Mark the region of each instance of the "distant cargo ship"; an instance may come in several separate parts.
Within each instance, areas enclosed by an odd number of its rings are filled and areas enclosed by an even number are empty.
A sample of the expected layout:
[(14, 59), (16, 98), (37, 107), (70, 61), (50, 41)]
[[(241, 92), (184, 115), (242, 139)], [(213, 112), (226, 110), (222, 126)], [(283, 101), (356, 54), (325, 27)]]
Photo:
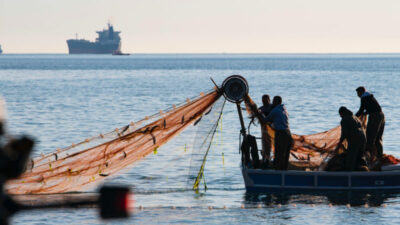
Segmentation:
[(83, 39), (78, 39), (76, 36), (76, 39), (71, 39), (67, 40), (69, 50), (69, 54), (111, 54), (115, 52), (121, 52), (120, 47), (121, 49), (121, 40), (119, 35), (121, 31), (115, 31), (112, 25), (108, 22), (108, 29), (104, 29), (101, 31), (97, 31), (98, 36), (95, 42), (93, 42)]

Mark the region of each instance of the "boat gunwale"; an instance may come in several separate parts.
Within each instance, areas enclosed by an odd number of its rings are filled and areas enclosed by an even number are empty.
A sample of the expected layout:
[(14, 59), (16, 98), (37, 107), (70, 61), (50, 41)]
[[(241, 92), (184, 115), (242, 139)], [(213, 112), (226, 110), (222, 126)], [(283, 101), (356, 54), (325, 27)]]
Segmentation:
[(249, 171), (246, 173), (259, 174), (270, 174), (299, 175), (320, 175), (327, 176), (325, 175), (334, 176), (375, 176), (380, 175), (378, 176), (387, 175), (400, 175), (400, 170), (382, 171), (312, 171), (290, 170), (276, 170), (270, 169), (266, 170), (260, 169), (251, 169), (243, 167), (242, 166), (242, 170), (247, 171)]

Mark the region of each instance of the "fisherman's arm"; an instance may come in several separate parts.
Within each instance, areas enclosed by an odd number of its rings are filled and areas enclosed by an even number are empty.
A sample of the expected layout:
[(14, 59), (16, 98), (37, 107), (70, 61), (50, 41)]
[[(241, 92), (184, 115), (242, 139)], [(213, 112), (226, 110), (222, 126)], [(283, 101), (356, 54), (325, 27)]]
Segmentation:
[(335, 149), (335, 152), (337, 152), (341, 146), (343, 141), (344, 141), (345, 138), (346, 140), (347, 132), (346, 133), (347, 129), (345, 121), (342, 120), (341, 123), (341, 135), (338, 143)]
[(273, 122), (274, 117), (276, 113), (276, 112), (277, 111), (273, 110), (267, 115), (269, 116), (264, 117), (266, 116), (262, 116), (263, 122), (265, 123), (269, 123)]
[(364, 113), (365, 109), (365, 100), (364, 102), (362, 97), (361, 99), (361, 102), (360, 107), (356, 114), (354, 114), (358, 117), (362, 115)]

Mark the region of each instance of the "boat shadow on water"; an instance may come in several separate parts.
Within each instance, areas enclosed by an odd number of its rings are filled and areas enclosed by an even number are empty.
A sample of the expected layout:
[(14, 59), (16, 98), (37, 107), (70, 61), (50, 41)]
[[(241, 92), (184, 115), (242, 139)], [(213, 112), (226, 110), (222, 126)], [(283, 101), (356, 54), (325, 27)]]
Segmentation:
[(363, 206), (367, 205), (373, 207), (378, 207), (382, 206), (391, 199), (400, 197), (400, 191), (395, 192), (381, 191), (337, 191), (311, 192), (281, 191), (277, 191), (275, 192), (261, 192), (257, 193), (253, 192), (246, 192), (244, 195), (244, 203), (247, 205), (256, 205), (261, 204), (265, 206), (298, 204), (321, 205), (338, 205)]

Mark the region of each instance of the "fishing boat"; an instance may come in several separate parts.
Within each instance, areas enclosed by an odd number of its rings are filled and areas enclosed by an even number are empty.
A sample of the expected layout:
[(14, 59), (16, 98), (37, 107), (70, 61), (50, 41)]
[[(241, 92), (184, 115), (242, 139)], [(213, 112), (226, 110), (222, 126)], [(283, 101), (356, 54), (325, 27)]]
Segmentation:
[(249, 169), (242, 165), (242, 172), (246, 189), (248, 192), (265, 192), (281, 190), (284, 191), (328, 191), (332, 190), (341, 191), (374, 190), (396, 190), (400, 191), (400, 167), (396, 168), (399, 170), (388, 171), (356, 172), (347, 172), (343, 171), (339, 172), (321, 171), (302, 171), (290, 170), (286, 171), (253, 169)]
[[(323, 171), (323, 164), (336, 145), (340, 135), (340, 127), (335, 128), (321, 133), (310, 135), (292, 135), (295, 143), (291, 150), (291, 154), (289, 164), (293, 167), (286, 171), (282, 170), (266, 169), (257, 169), (250, 164), (246, 159), (254, 156), (258, 157), (258, 149), (252, 150), (251, 155), (242, 151), (242, 159), (241, 168), (246, 190), (250, 192), (293, 191), (341, 191), (376, 190), (400, 191), (400, 164), (395, 160), (381, 167), (381, 171), (373, 171), (369, 172), (361, 171), (339, 171), (335, 172), (329, 171)], [(241, 133), (244, 140), (247, 134), (242, 114), (242, 109), (240, 104), (243, 100), (246, 104), (246, 107), (250, 107), (251, 101), (248, 96), (248, 85), (246, 79), (238, 75), (234, 75), (226, 79), (221, 88), (226, 99), (231, 102), (237, 105), (238, 112), (241, 125)]]

